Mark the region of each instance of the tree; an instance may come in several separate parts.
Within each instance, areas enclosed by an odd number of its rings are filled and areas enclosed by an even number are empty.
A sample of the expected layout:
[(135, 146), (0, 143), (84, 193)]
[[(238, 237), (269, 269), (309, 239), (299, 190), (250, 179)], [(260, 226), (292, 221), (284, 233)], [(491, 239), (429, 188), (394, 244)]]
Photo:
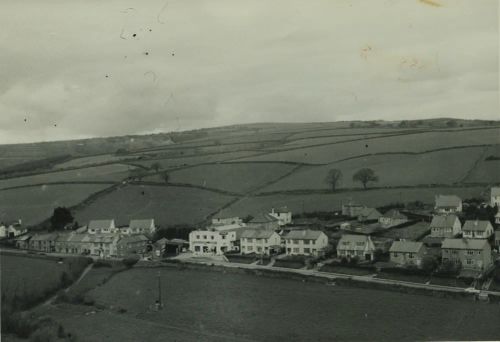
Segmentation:
[(163, 179), (165, 183), (168, 183), (170, 179), (170, 176), (168, 172), (163, 172), (161, 175), (162, 181)]
[(150, 168), (153, 170), (155, 170), (157, 173), (162, 167), (162, 165), (158, 162), (156, 162), (152, 164)]
[(421, 267), (424, 272), (428, 274), (432, 273), (437, 267), (438, 264), (436, 258), (432, 256), (428, 255), (430, 256), (425, 256), (422, 258)]
[(357, 181), (362, 183), (365, 190), (367, 187), (367, 183), (370, 182), (378, 182), (379, 178), (375, 174), (375, 173), (372, 169), (368, 168), (364, 168), (359, 170), (353, 175), (353, 181)]
[(330, 169), (325, 180), (331, 187), (331, 188), (333, 192), (336, 188), (342, 177), (342, 173), (340, 170), (336, 169)]
[(65, 226), (73, 222), (74, 220), (70, 210), (65, 207), (58, 207), (54, 209), (53, 214), (50, 219), (51, 224), (51, 228), (54, 230), (60, 230), (64, 229)]
[(134, 266), (139, 260), (139, 257), (137, 256), (132, 256), (122, 259), (122, 263), (128, 268), (130, 268)]

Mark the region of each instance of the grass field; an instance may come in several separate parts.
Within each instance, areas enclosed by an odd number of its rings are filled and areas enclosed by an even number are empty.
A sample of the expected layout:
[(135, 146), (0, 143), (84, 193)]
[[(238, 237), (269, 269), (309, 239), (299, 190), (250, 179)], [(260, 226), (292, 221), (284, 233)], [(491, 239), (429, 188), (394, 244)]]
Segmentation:
[(54, 169), (59, 169), (81, 167), (91, 165), (107, 163), (115, 162), (119, 162), (126, 159), (128, 160), (132, 159), (132, 160), (137, 158), (137, 156), (131, 156), (127, 155), (123, 156), (119, 156), (111, 154), (103, 154), (105, 155), (100, 155), (85, 157), (77, 158), (70, 160), (66, 162), (55, 165)]
[(380, 236), (393, 239), (400, 239), (415, 240), (429, 230), (429, 224), (424, 222), (420, 222), (406, 227), (400, 228), (394, 228), (380, 234)]
[(0, 180), (0, 189), (4, 188), (37, 184), (44, 184), (58, 182), (82, 182), (103, 181), (118, 182), (129, 176), (129, 170), (135, 169), (137, 167), (121, 164), (110, 164), (107, 165), (70, 170), (37, 174), (37, 175), (12, 178)]
[(388, 137), (377, 137), (368, 141), (358, 141), (295, 149), (287, 151), (275, 152), (252, 157), (240, 158), (243, 161), (283, 161), (302, 162), (316, 164), (323, 164), (367, 154), (406, 152), (420, 152), (432, 150), (462, 146), (470, 146), (490, 144), (498, 144), (499, 140), (500, 129), (496, 128), (478, 130), (441, 132), (429, 132)]
[(233, 215), (238, 215), (244, 217), (249, 214), (255, 215), (257, 213), (264, 211), (266, 212), (273, 207), (288, 206), (294, 213), (305, 212), (323, 211), (340, 210), (343, 201), (347, 201), (350, 198), (359, 203), (369, 206), (378, 207), (389, 204), (399, 202), (408, 202), (419, 200), (425, 203), (433, 203), (435, 194), (456, 194), (462, 198), (470, 198), (479, 196), (486, 188), (480, 187), (454, 188), (456, 187), (444, 188), (434, 188), (383, 189), (330, 193), (294, 194), (275, 194), (245, 198), (229, 206), (224, 212)]
[[(271, 341), (276, 340), (299, 341), (362, 340), (366, 341), (447, 340), (481, 340), (496, 339), (500, 333), (500, 326), (493, 323), (492, 318), (500, 316), (500, 305), (481, 305), (473, 302), (373, 290), (327, 286), (323, 284), (271, 278), (203, 271), (161, 269), (162, 293), (164, 309), (158, 312), (151, 310), (157, 295), (157, 269), (134, 269), (116, 275), (107, 284), (96, 289), (90, 293), (98, 303), (112, 309), (84, 315), (86, 308), (64, 306), (52, 309), (47, 314), (58, 319), (67, 329), (75, 332), (86, 341), (118, 340), (123, 341), (162, 341), (166, 340), (187, 341)], [(117, 313), (116, 308), (122, 308), (127, 312)], [(446, 320), (441, 318), (446, 311)]]
[(192, 224), (203, 220), (206, 216), (233, 199), (233, 197), (209, 191), (185, 187), (161, 186), (129, 185), (101, 197), (86, 207), (75, 212), (75, 218), (81, 224), (86, 224), (89, 220), (98, 219), (115, 218), (117, 225), (127, 225), (130, 219), (154, 218), (157, 225), (165, 226), (177, 224)]
[(28, 226), (36, 224), (50, 217), (54, 209), (59, 206), (71, 207), (81, 202), (92, 194), (103, 190), (109, 186), (109, 184), (62, 184), (60, 185), (48, 185), (20, 188), (0, 191), (0, 221), (7, 222), (22, 219), (23, 224)]
[[(236, 164), (222, 164), (202, 165), (171, 172), (169, 181), (173, 183), (183, 183), (235, 192), (246, 192), (266, 184), (266, 183), (284, 175), (295, 167), (294, 165), (278, 163), (238, 163)], [(164, 182), (159, 175), (146, 177), (142, 180), (149, 181)]]
[(463, 179), (469, 169), (474, 167), (476, 160), (481, 156), (485, 149), (484, 147), (472, 147), (460, 149), (448, 150), (415, 155), (396, 154), (368, 156), (322, 166), (305, 166), (291, 175), (277, 182), (262, 190), (263, 192), (305, 189), (329, 189), (330, 185), (324, 181), (330, 169), (338, 169), (342, 171), (343, 177), (338, 188), (353, 188), (362, 187), (361, 183), (352, 181), (353, 173), (362, 168), (372, 168), (379, 177), (379, 181), (374, 185), (383, 187), (388, 186), (435, 184), (452, 184)]

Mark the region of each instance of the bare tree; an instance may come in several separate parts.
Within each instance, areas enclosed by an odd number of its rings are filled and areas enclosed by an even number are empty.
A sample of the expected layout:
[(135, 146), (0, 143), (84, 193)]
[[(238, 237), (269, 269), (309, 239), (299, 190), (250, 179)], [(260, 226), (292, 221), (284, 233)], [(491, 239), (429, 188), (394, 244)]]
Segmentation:
[(357, 181), (362, 183), (365, 190), (367, 187), (368, 182), (378, 182), (379, 178), (372, 169), (368, 168), (364, 168), (359, 170), (353, 175), (353, 181)]
[(332, 191), (334, 191), (339, 183), (342, 177), (342, 173), (340, 170), (336, 169), (330, 169), (328, 173), (325, 180), (331, 187)]

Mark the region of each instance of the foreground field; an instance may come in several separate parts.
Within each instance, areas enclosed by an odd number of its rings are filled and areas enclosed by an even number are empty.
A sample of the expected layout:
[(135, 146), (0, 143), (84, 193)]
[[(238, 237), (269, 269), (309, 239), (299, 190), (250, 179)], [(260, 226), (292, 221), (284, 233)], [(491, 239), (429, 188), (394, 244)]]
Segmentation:
[[(497, 339), (500, 334), (500, 326), (491, 319), (500, 315), (500, 305), (483, 305), (472, 302), (372, 290), (328, 286), (316, 283), (205, 271), (161, 269), (162, 293), (164, 308), (160, 313), (152, 310), (157, 294), (157, 269), (134, 269), (117, 275), (108, 282), (90, 293), (99, 304), (111, 309), (87, 315), (78, 307), (66, 306), (52, 309), (48, 314), (62, 322), (67, 329), (77, 332), (78, 339), (84, 341), (100, 341), (104, 338), (123, 341), (162, 341), (166, 340), (187, 341), (311, 341), (356, 340), (374, 341), (397, 340), (477, 340)], [(117, 313), (116, 308), (121, 308), (122, 313)]]
[(39, 223), (44, 220), (50, 217), (54, 209), (59, 206), (71, 207), (81, 202), (91, 195), (104, 189), (110, 186), (109, 184), (63, 184), (59, 185), (48, 185), (20, 188), (0, 191), (0, 221), (7, 222), (22, 219), (23, 224), (28, 226)]
[(90, 205), (75, 212), (75, 218), (81, 224), (86, 224), (89, 220), (115, 218), (117, 225), (127, 225), (130, 219), (154, 218), (157, 225), (165, 226), (179, 224), (192, 224), (204, 220), (205, 217), (233, 199), (231, 196), (194, 188), (170, 186), (162, 186), (131, 185), (121, 188), (98, 199)]

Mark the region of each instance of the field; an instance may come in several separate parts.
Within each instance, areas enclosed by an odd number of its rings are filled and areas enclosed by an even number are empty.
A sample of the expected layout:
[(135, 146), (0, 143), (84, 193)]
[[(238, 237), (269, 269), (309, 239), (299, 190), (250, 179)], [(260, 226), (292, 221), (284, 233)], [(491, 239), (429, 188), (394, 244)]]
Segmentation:
[(325, 182), (328, 171), (332, 169), (340, 169), (343, 175), (338, 188), (357, 188), (362, 187), (361, 183), (352, 181), (353, 173), (362, 168), (372, 168), (379, 177), (379, 181), (372, 186), (388, 187), (410, 185), (408, 186), (431, 184), (452, 184), (463, 179), (469, 170), (474, 167), (477, 159), (481, 157), (485, 149), (484, 147), (472, 147), (460, 149), (441, 151), (414, 155), (402, 154), (376, 155), (363, 157), (335, 163), (324, 166), (305, 166), (291, 175), (277, 182), (262, 190), (262, 192), (281, 191), (304, 189), (329, 189), (330, 185)]
[(126, 159), (129, 160), (133, 160), (137, 158), (137, 156), (118, 156), (110, 154), (103, 154), (105, 155), (100, 155), (85, 157), (77, 158), (70, 160), (66, 162), (55, 165), (54, 169), (77, 168), (99, 164), (115, 162), (119, 162)]
[[(197, 166), (171, 172), (169, 182), (174, 183), (182, 183), (224, 190), (227, 191), (244, 193), (259, 187), (284, 175), (295, 167), (294, 165), (278, 163), (237, 163), (235, 164), (217, 164)], [(145, 177), (145, 181), (165, 182), (156, 174), (155, 176)]]
[[(397, 340), (491, 340), (499, 337), (500, 326), (492, 323), (492, 317), (500, 316), (500, 305), (481, 305), (470, 301), (439, 298), (375, 290), (326, 286), (322, 284), (239, 274), (223, 274), (217, 272), (161, 269), (162, 294), (164, 309), (158, 312), (152, 310), (157, 294), (157, 269), (134, 269), (116, 275), (106, 284), (90, 292), (97, 304), (105, 306), (107, 310), (85, 314), (93, 309), (74, 306), (64, 306), (50, 309), (46, 314), (55, 318), (85, 341), (101, 341), (107, 339), (125, 341), (162, 341), (166, 340), (187, 341), (265, 341), (280, 340), (293, 341), (366, 340), (374, 341)], [(442, 319), (442, 313), (446, 311), (446, 320)], [(117, 313), (117, 308), (121, 308), (122, 313)], [(362, 330), (353, 328), (362, 325)]]
[(393, 228), (379, 235), (386, 238), (397, 239), (402, 239), (415, 240), (420, 237), (430, 229), (428, 223), (423, 222), (419, 222), (412, 225), (401, 228)]
[(129, 176), (129, 170), (136, 169), (133, 166), (121, 164), (110, 164), (107, 165), (70, 170), (37, 174), (37, 175), (12, 178), (0, 180), (0, 189), (21, 186), (39, 184), (44, 184), (62, 182), (107, 182), (118, 182)]
[(70, 207), (78, 204), (94, 193), (98, 192), (107, 188), (110, 184), (69, 184), (59, 185), (48, 185), (20, 188), (0, 191), (0, 221), (7, 222), (22, 219), (23, 224), (28, 226), (36, 224), (50, 217), (54, 209), (59, 206), (63, 206)]
[(233, 199), (233, 197), (226, 195), (209, 191), (186, 187), (164, 186), (129, 185), (118, 189), (98, 199), (86, 207), (75, 212), (75, 218), (81, 224), (86, 224), (89, 220), (98, 219), (115, 218), (117, 225), (127, 225), (130, 219), (154, 218), (157, 225), (164, 226), (179, 224), (193, 224), (204, 220), (206, 216)]

